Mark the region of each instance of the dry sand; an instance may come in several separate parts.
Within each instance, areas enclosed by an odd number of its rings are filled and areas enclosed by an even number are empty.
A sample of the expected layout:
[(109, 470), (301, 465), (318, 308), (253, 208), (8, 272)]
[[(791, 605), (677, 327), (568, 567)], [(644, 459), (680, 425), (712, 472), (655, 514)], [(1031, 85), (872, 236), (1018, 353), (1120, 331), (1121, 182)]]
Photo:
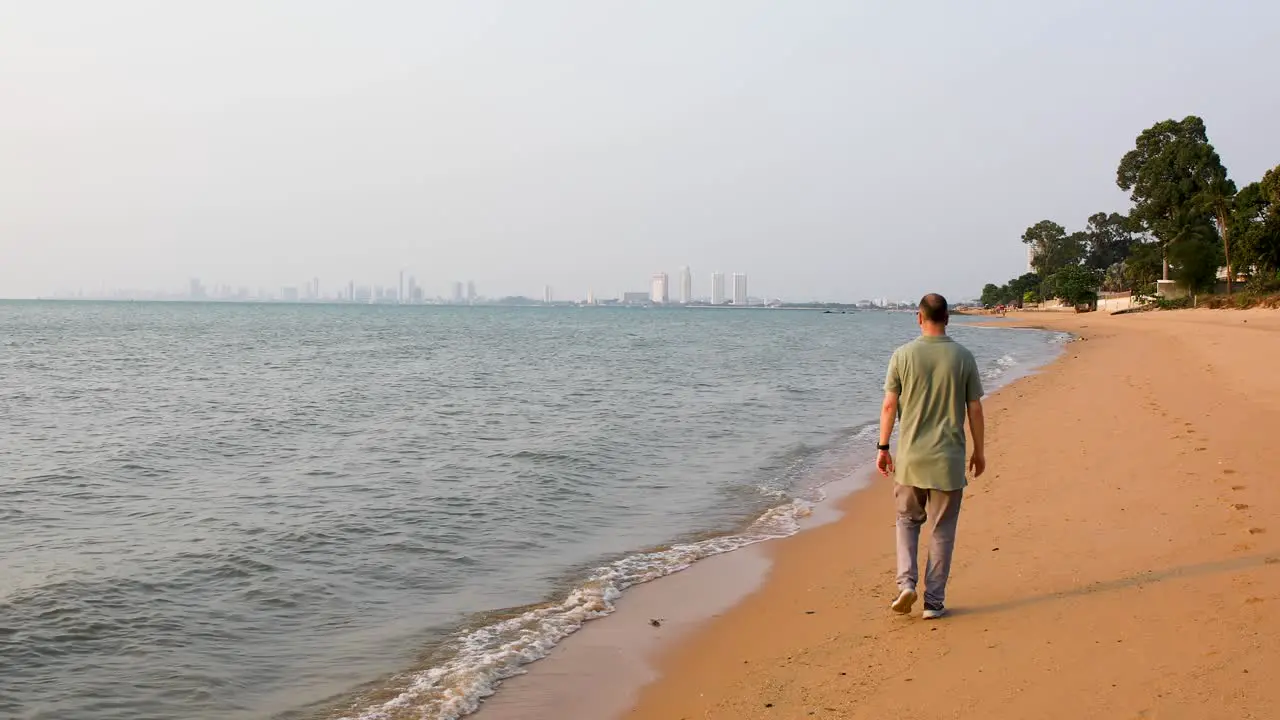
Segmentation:
[(953, 615), (938, 622), (895, 616), (886, 609), (893, 593), (893, 517), (890, 480), (845, 499), (843, 519), (771, 545), (774, 565), (761, 589), (686, 636), (659, 659), (660, 674), (625, 717), (634, 720), (786, 718), (1280, 718), (1280, 416), (1280, 312), (1186, 311), (1122, 316), (1031, 316), (1026, 322), (1074, 331), (1080, 338), (1044, 373), (1019, 380), (988, 399), (988, 472), (966, 494), (948, 599)]

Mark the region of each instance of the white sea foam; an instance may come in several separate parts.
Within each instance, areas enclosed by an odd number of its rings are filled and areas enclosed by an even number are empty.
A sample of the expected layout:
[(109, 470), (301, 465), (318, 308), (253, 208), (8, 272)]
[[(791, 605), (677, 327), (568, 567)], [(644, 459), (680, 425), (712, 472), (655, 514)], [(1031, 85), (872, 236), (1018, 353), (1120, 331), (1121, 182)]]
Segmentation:
[[(586, 581), (568, 593), (560, 602), (530, 609), (517, 616), (467, 632), (454, 642), (453, 654), (444, 664), (399, 677), (400, 692), (393, 698), (348, 715), (342, 720), (455, 720), (476, 711), (484, 699), (494, 693), (502, 681), (525, 672), (524, 666), (546, 656), (559, 642), (591, 620), (613, 613), (614, 603), (627, 588), (687, 569), (698, 560), (798, 532), (801, 522), (825, 496), (820, 485), (802, 493), (800, 497), (767, 510), (744, 531), (626, 557), (593, 571)], [(994, 361), (982, 374), (990, 392), (1008, 381), (1020, 362), (1007, 353)], [(847, 442), (848, 447), (864, 446), (879, 428), (873, 423), (861, 428)], [(785, 498), (789, 493), (773, 486), (758, 485), (757, 490), (767, 497)], [(1051, 342), (1065, 342), (1055, 337)]]
[(767, 510), (743, 532), (629, 556), (595, 570), (586, 581), (557, 603), (538, 607), (514, 617), (468, 632), (456, 640), (454, 656), (441, 665), (402, 677), (403, 690), (395, 697), (347, 716), (344, 720), (398, 720), (402, 718), (453, 720), (477, 710), (482, 700), (493, 693), (502, 680), (524, 673), (523, 666), (547, 655), (556, 644), (582, 627), (585, 622), (612, 613), (615, 602), (626, 588), (684, 570), (700, 559), (798, 532), (800, 519), (808, 516), (821, 494), (816, 489), (813, 500), (795, 500)]
[[(1013, 355), (1005, 354), (994, 361), (991, 366), (981, 371), (980, 374), (983, 380), (990, 384), (998, 380), (1012, 369), (1018, 365), (1018, 361)], [(987, 388), (990, 390), (994, 388)]]

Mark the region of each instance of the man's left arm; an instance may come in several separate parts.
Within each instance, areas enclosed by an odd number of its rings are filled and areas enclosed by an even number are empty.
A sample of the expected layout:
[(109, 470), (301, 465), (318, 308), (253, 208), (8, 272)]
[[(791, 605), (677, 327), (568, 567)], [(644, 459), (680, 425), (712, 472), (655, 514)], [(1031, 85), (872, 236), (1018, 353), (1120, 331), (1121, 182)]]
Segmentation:
[(966, 411), (974, 447), (968, 465), (975, 478), (981, 476), (986, 469), (985, 446), (985, 420), (982, 399), (984, 392), (982, 387), (980, 374), (975, 360), (970, 356), (968, 366), (966, 382)]

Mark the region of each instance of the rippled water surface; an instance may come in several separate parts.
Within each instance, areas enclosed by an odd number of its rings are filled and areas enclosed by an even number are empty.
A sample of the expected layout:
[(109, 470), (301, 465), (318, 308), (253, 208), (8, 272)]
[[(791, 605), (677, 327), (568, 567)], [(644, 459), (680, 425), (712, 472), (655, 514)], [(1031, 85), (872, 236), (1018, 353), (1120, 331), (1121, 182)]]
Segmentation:
[[(866, 458), (870, 439), (858, 431), (876, 418), (884, 364), (893, 347), (915, 335), (910, 314), (700, 310), (540, 309), (173, 304), (0, 303), (0, 717), (104, 719), (456, 716), (587, 618), (606, 612), (618, 591), (744, 541), (785, 531), (792, 502)], [(1053, 353), (1049, 334), (957, 327), (953, 333), (975, 352), (990, 384)]]

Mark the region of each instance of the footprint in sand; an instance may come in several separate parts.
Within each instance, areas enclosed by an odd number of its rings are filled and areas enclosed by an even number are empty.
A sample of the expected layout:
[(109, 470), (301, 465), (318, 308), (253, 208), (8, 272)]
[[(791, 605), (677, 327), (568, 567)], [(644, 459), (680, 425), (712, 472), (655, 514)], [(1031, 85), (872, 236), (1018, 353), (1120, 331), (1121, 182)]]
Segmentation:
[(1234, 503), (1231, 507), (1236, 510), (1244, 510), (1249, 508), (1249, 505), (1242, 503)]
[(1261, 527), (1252, 527), (1248, 529), (1248, 534), (1255, 535), (1262, 534), (1266, 533), (1266, 529)]
[(1223, 474), (1230, 475), (1234, 474), (1237, 472), (1233, 469), (1227, 468), (1223, 468), (1222, 471)]
[(1243, 490), (1247, 487), (1243, 485), (1233, 485), (1229, 487), (1233, 491), (1239, 491)]

